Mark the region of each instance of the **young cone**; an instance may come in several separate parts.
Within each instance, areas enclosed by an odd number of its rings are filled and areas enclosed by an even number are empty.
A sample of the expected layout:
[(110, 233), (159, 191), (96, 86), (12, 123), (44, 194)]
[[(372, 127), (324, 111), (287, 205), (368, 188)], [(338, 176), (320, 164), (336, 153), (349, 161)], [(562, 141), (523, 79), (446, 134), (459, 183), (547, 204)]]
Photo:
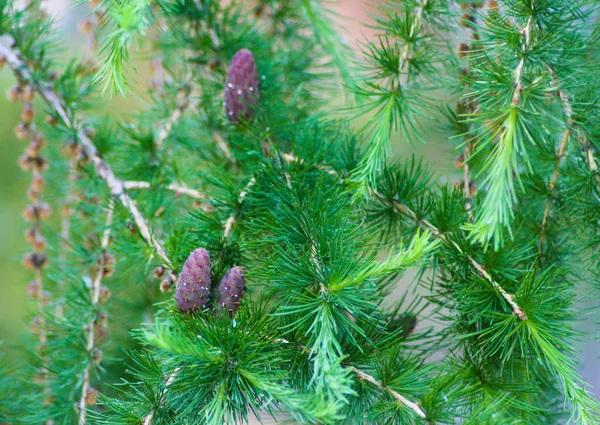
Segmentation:
[(210, 257), (208, 251), (202, 247), (193, 251), (189, 256), (182, 268), (176, 287), (176, 291), (175, 295), (177, 304), (182, 312), (190, 312), (199, 308), (201, 309), (205, 308), (211, 285), (211, 268)]
[(258, 85), (258, 74), (253, 54), (248, 49), (240, 49), (233, 57), (229, 69), (226, 81), (225, 94), (225, 109), (227, 117), (230, 122), (237, 123), (241, 117), (248, 120), (252, 119), (256, 109), (259, 96)]
[(243, 268), (239, 266), (235, 266), (228, 270), (226, 274), (222, 277), (216, 290), (216, 310), (219, 312), (228, 312), (231, 314), (235, 314), (238, 310), (240, 301), (243, 296), (245, 288), (245, 280)]

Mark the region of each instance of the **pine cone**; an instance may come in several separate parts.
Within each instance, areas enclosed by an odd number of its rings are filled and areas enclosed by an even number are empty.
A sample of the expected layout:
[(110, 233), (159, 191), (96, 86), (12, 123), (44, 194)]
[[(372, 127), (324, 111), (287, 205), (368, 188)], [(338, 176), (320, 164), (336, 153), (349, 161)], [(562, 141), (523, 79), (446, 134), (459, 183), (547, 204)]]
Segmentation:
[(215, 307), (218, 312), (229, 312), (229, 314), (235, 314), (238, 310), (240, 301), (243, 296), (245, 288), (245, 280), (243, 268), (239, 266), (235, 266), (228, 270), (226, 274), (222, 277), (216, 290), (216, 300)]
[(182, 312), (188, 312), (193, 311), (199, 308), (204, 309), (210, 292), (211, 282), (211, 266), (209, 252), (203, 248), (199, 248), (192, 252), (184, 264), (179, 277), (176, 287), (175, 295), (177, 304)]
[(257, 105), (259, 97), (258, 84), (258, 73), (253, 55), (248, 49), (241, 49), (233, 57), (230, 65), (226, 81), (225, 94), (225, 109), (228, 120), (235, 123), (239, 122), (239, 118), (243, 117), (248, 120), (253, 118)]

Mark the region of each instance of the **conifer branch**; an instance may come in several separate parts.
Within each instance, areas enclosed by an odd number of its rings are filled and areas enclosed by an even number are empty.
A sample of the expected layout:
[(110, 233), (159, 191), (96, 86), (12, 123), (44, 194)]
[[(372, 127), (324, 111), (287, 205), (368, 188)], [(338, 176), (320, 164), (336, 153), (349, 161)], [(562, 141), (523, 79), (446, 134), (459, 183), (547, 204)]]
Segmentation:
[(172, 113), (159, 129), (155, 141), (155, 145), (156, 149), (161, 149), (163, 146), (166, 139), (171, 133), (174, 127), (182, 117), (185, 112), (192, 107), (190, 99), (191, 89), (191, 84), (184, 84), (183, 89), (179, 92), (176, 109)]
[[(170, 376), (168, 377), (164, 391), (160, 397), (159, 404), (163, 402), (166, 396), (166, 394), (172, 384), (176, 378), (179, 372), (180, 368), (176, 368)], [(153, 420), (156, 409), (152, 409), (149, 414), (144, 417), (142, 421), (142, 425), (151, 425)]]
[(425, 413), (418, 403), (413, 402), (409, 400), (396, 391), (389, 387), (384, 385), (372, 376), (353, 366), (348, 367), (357, 375), (359, 379), (366, 381), (370, 383), (379, 389), (387, 393), (391, 396), (401, 404), (407, 407), (417, 414), (420, 418), (427, 418)]
[[(235, 212), (230, 215), (225, 224), (223, 228), (223, 239), (227, 239), (237, 219), (237, 213)], [(252, 187), (256, 182), (256, 178), (252, 177), (245, 186), (240, 193), (238, 197), (238, 203), (242, 203), (246, 197)]]
[[(45, 84), (41, 82), (35, 84), (35, 88), (53, 111), (59, 116), (67, 127), (75, 129), (83, 151), (87, 158), (91, 161), (98, 176), (107, 184), (112, 196), (119, 199), (122, 204), (131, 214), (144, 240), (150, 245), (165, 267), (169, 272), (169, 277), (174, 281), (175, 277), (172, 271), (172, 263), (160, 241), (154, 236), (146, 220), (139, 210), (135, 201), (127, 194), (122, 181), (116, 177), (110, 166), (99, 155), (93, 142), (81, 125), (78, 125), (78, 117), (65, 107), (59, 95)], [(7, 63), (19, 77), (34, 83), (31, 71), (19, 56), (18, 52), (0, 42), (0, 56), (4, 57)]]
[[(174, 183), (164, 186), (164, 188), (175, 193), (179, 195), (185, 195), (197, 199), (206, 199), (206, 195), (198, 190), (188, 188), (187, 186)], [(151, 183), (143, 181), (123, 181), (123, 186), (126, 190), (145, 189), (153, 189)]]
[(561, 165), (566, 155), (566, 151), (572, 128), (572, 120), (569, 107), (569, 113), (567, 121), (567, 127), (564, 132), (561, 143), (557, 152), (557, 161), (550, 181), (548, 187), (550, 194), (546, 202), (540, 229), (539, 250), (542, 254), (545, 237), (545, 232), (547, 223), (553, 203), (555, 190), (558, 180)]
[[(469, 131), (470, 125), (467, 118), (464, 119), (467, 126), (466, 140), (464, 145), (461, 165), (463, 169), (463, 192), (465, 199), (465, 209), (471, 220), (474, 221), (473, 207), (472, 202), (472, 184), (474, 184), (472, 180), (470, 159), (474, 148), (474, 137)], [(474, 43), (479, 39), (479, 35), (477, 31), (477, 25), (475, 11), (475, 7), (473, 3), (466, 3), (468, 18), (463, 20), (463, 25), (469, 33), (469, 41), (459, 47), (459, 56), (465, 54), (466, 64), (463, 70), (466, 75), (471, 74), (471, 59), (474, 48)], [(475, 108), (474, 104), (475, 100), (473, 96), (465, 98), (465, 107), (472, 113)], [(470, 85), (464, 82), (465, 89), (469, 89)], [(460, 99), (456, 107), (461, 105)]]
[[(551, 76), (553, 81), (553, 86), (558, 90), (558, 94), (562, 104), (564, 114), (567, 119), (567, 130), (575, 128), (572, 116), (573, 114), (570, 98), (562, 87), (561, 89), (561, 83), (552, 66), (546, 65), (546, 69)], [(598, 164), (594, 154), (593, 149), (586, 136), (581, 133), (583, 132), (578, 132), (578, 141), (582, 150), (589, 168), (595, 175), (599, 187), (600, 189), (600, 175), (597, 174)]]
[[(102, 278), (105, 276), (107, 263), (107, 250), (110, 239), (110, 235), (114, 212), (114, 201), (110, 200), (108, 207), (106, 218), (105, 228), (102, 235), (100, 256), (97, 262), (98, 266), (95, 276), (90, 288), (90, 300), (95, 312), (99, 304), (102, 287)], [(94, 396), (91, 392), (90, 380), (92, 362), (96, 360), (93, 359), (93, 351), (95, 347), (95, 326), (97, 318), (94, 313), (89, 322), (85, 325), (84, 330), (87, 334), (86, 343), (86, 352), (89, 357), (87, 366), (84, 371), (82, 382), (81, 396), (79, 406), (79, 425), (85, 425), (86, 422), (87, 404)]]
[[(402, 405), (403, 405), (414, 411), (419, 417), (426, 418), (426, 414), (418, 403), (413, 402), (391, 388), (386, 386), (371, 375), (354, 366), (344, 366), (346, 367), (356, 374), (359, 379), (370, 383), (379, 389), (389, 394)], [(311, 352), (310, 348), (303, 345), (298, 345), (298, 348), (304, 352)], [(274, 342), (289, 344), (290, 342), (283, 338), (277, 338)]]
[[(523, 321), (527, 319), (526, 312), (515, 301), (515, 296), (505, 291), (500, 284), (495, 281), (483, 265), (478, 262), (472, 257), (463, 251), (461, 247), (455, 242), (451, 240), (428, 220), (423, 218), (419, 218), (408, 206), (398, 201), (392, 201), (395, 209), (399, 212), (410, 218), (422, 228), (431, 232), (436, 237), (443, 241), (446, 245), (455, 248), (460, 254), (465, 255), (468, 261), (478, 273), (494, 287), (509, 304), (513, 310), (513, 314)], [(383, 202), (389, 202), (386, 198), (378, 192), (374, 192)]]

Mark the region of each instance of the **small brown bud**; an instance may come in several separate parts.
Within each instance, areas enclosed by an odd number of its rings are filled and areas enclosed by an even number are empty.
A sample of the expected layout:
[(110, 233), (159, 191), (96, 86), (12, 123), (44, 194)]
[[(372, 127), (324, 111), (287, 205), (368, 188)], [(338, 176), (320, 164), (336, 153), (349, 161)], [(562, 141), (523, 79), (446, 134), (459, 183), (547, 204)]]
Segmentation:
[(81, 34), (86, 35), (90, 35), (94, 30), (94, 25), (91, 19), (84, 19), (79, 23), (78, 28), (78, 30)]
[(30, 185), (33, 191), (34, 190), (38, 192), (41, 192), (45, 184), (44, 178), (40, 175), (37, 175), (32, 178)]
[(18, 163), (22, 171), (30, 171), (33, 169), (33, 165), (28, 155), (22, 155), (19, 159)]
[(100, 289), (100, 292), (99, 299), (101, 303), (105, 303), (109, 300), (111, 296), (111, 292), (109, 288), (103, 285), (102, 285)]
[(162, 293), (166, 293), (169, 292), (172, 286), (172, 283), (170, 279), (165, 279), (161, 281), (160, 286), (160, 290)]
[(33, 105), (30, 103), (25, 103), (23, 109), (21, 116), (22, 121), (26, 123), (30, 123), (33, 121), (34, 117), (34, 112)]
[(23, 122), (22, 122), (17, 125), (17, 126), (14, 131), (16, 136), (19, 140), (24, 140), (28, 137), (29, 133), (29, 127), (27, 123)]
[(23, 88), (22, 92), (22, 96), (24, 101), (27, 102), (31, 102), (34, 98), (34, 93), (35, 93), (31, 85), (27, 85)]
[(468, 44), (466, 43), (462, 43), (459, 45), (459, 49), (458, 52), (459, 58), (463, 59), (469, 56), (470, 48)]
[(51, 115), (47, 115), (45, 119), (46, 123), (52, 127), (56, 127), (58, 125), (58, 121)]
[(33, 245), (36, 252), (40, 252), (44, 250), (46, 246), (45, 240), (42, 235), (41, 235), (37, 226), (35, 226), (28, 229), (25, 233), (25, 237), (28, 242)]
[(41, 202), (43, 203), (30, 204), (24, 209), (23, 214), (24, 219), (29, 222), (39, 219), (43, 220), (48, 219), (51, 215), (51, 209), (48, 203)]
[(37, 298), (40, 294), (40, 288), (39, 284), (35, 279), (28, 284), (27, 291), (28, 295), (33, 298)]
[(96, 347), (95, 346), (91, 353), (93, 361), (97, 364), (100, 364), (102, 360), (103, 356), (103, 354), (102, 350)]
[(260, 4), (254, 8), (253, 13), (253, 17), (256, 18), (260, 18), (263, 14), (265, 10), (265, 8), (264, 4)]
[(35, 221), (38, 217), (38, 212), (36, 207), (34, 204), (30, 204), (25, 207), (25, 208), (22, 213), (24, 220), (28, 222), (32, 222)]
[(30, 323), (31, 329), (33, 332), (37, 333), (41, 332), (41, 331), (44, 326), (44, 321), (42, 317), (38, 316), (37, 316), (32, 319)]
[(98, 391), (92, 387), (90, 387), (87, 392), (86, 397), (86, 401), (87, 405), (91, 406), (96, 405), (98, 396)]
[(465, 156), (464, 152), (461, 152), (455, 159), (455, 167), (458, 169), (463, 169), (465, 160)]
[(163, 266), (158, 266), (153, 270), (153, 274), (155, 278), (160, 279), (164, 276), (165, 272), (165, 270)]
[(65, 144), (61, 147), (61, 154), (66, 157), (71, 158), (78, 158), (80, 152), (80, 148), (78, 144), (74, 141), (73, 142), (69, 142)]
[(104, 265), (102, 269), (103, 272), (102, 275), (103, 278), (107, 278), (111, 277), (114, 273), (115, 269), (115, 267), (111, 265)]
[(206, 68), (209, 72), (215, 72), (221, 65), (221, 61), (218, 59), (212, 59), (207, 63)]
[(45, 220), (49, 218), (51, 215), (51, 208), (49, 204), (44, 202), (38, 204), (38, 213), (41, 220)]
[(471, 197), (475, 197), (477, 195), (478, 191), (478, 189), (477, 184), (472, 181), (471, 180), (469, 187), (470, 195)]
[(93, 8), (97, 8), (98, 7), (102, 4), (102, 0), (90, 0), (90, 4)]
[(6, 58), (4, 56), (0, 56), (0, 70), (2, 70), (2, 69), (6, 63)]
[(22, 99), (22, 88), (19, 86), (14, 86), (9, 90), (7, 94), (7, 98), (12, 102), (14, 103)]
[(34, 270), (39, 270), (44, 268), (48, 264), (48, 260), (46, 256), (42, 253), (38, 253), (37, 252), (26, 254), (23, 258), (22, 263), (27, 269)]

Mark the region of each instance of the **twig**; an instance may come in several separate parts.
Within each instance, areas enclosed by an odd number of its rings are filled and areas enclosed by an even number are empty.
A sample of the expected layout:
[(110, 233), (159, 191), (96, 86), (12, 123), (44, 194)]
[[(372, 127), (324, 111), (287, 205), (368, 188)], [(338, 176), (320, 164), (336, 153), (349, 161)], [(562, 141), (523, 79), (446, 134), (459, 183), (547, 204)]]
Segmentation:
[[(371, 375), (353, 366), (347, 365), (346, 367), (355, 373), (359, 379), (366, 381), (370, 383), (379, 389), (389, 394), (401, 404), (411, 409), (421, 418), (427, 418), (425, 413), (418, 403), (413, 402), (408, 399), (396, 391), (386, 386)], [(283, 338), (274, 339), (274, 342), (289, 344), (290, 342)], [(306, 352), (311, 352), (311, 350), (303, 345), (297, 347)]]
[(568, 116), (567, 128), (566, 128), (559, 148), (557, 152), (557, 161), (550, 181), (548, 187), (550, 195), (547, 199), (540, 228), (540, 236), (538, 245), (540, 253), (542, 253), (545, 239), (545, 232), (547, 223), (554, 199), (554, 194), (560, 171), (560, 168), (566, 155), (566, 150), (572, 129), (572, 120), (571, 116)]
[[(230, 215), (225, 224), (224, 228), (223, 236), (225, 240), (229, 235), (237, 219), (237, 213), (234, 212)], [(241, 203), (243, 202), (252, 186), (256, 183), (256, 178), (252, 177), (240, 193), (238, 197), (238, 202)]]
[[(110, 199), (107, 214), (106, 223), (101, 242), (101, 249), (100, 260), (98, 263), (98, 269), (90, 290), (90, 296), (92, 305), (95, 309), (98, 305), (100, 298), (102, 279), (105, 273), (105, 265), (106, 252), (110, 239), (110, 232), (112, 224), (114, 212), (114, 202)], [(79, 407), (80, 411), (79, 424), (84, 425), (86, 422), (86, 409), (88, 394), (90, 387), (90, 377), (91, 361), (89, 360), (85, 369), (83, 378), (82, 391)], [(91, 356), (95, 345), (95, 331), (94, 327), (96, 319), (94, 314), (85, 327), (88, 333), (87, 338), (86, 350), (89, 356)]]
[[(196, 199), (206, 199), (206, 195), (198, 190), (188, 188), (184, 185), (179, 185), (175, 183), (170, 184), (163, 187), (177, 194), (186, 195)], [(142, 181), (123, 181), (123, 186), (126, 190), (141, 189), (149, 189), (153, 186), (148, 182)]]
[(381, 390), (389, 394), (401, 404), (409, 408), (415, 412), (418, 416), (422, 418), (426, 418), (426, 414), (418, 404), (409, 400), (405, 397), (400, 394), (396, 391), (389, 387), (384, 385), (372, 376), (353, 366), (348, 367), (357, 375), (359, 379), (366, 381), (370, 383)]
[[(523, 89), (523, 71), (525, 60), (525, 56), (523, 56), (520, 61), (515, 70), (514, 75), (515, 73), (514, 85), (515, 89), (511, 101), (511, 106), (515, 107), (519, 105), (521, 93)], [(529, 47), (531, 39), (531, 28), (534, 18), (530, 17), (527, 22), (526, 26), (523, 30), (523, 34), (525, 38), (522, 49), (525, 50)]]
[[(462, 165), (463, 171), (463, 192), (465, 199), (465, 209), (471, 221), (474, 221), (471, 192), (472, 188), (472, 180), (470, 166), (470, 160), (474, 147), (474, 135), (470, 132), (472, 131), (467, 118), (464, 123), (467, 127), (467, 133), (463, 151)], [(464, 68), (465, 74), (469, 75), (471, 72), (471, 57), (474, 43), (479, 39), (479, 35), (477, 31), (477, 24), (474, 6), (472, 3), (467, 3), (468, 17), (473, 20), (473, 24), (462, 24), (469, 31), (469, 41), (464, 45), (466, 49), (466, 64)], [(472, 115), (475, 109), (474, 105), (475, 99), (472, 95), (465, 98), (465, 110), (467, 106), (469, 109), (464, 111)], [(464, 86), (467, 91), (470, 87), (470, 84), (465, 80)], [(457, 107), (461, 106), (460, 100)], [(460, 50), (462, 53), (462, 44)]]
[[(152, 248), (169, 273), (170, 278), (175, 281), (175, 276), (172, 271), (172, 264), (162, 245), (153, 234), (148, 224), (138, 208), (136, 203), (126, 192), (122, 181), (117, 178), (111, 168), (98, 154), (97, 149), (85, 130), (77, 123), (78, 117), (67, 110), (60, 97), (50, 88), (39, 83), (34, 86), (41, 96), (61, 119), (67, 127), (75, 129), (85, 156), (91, 161), (98, 176), (105, 181), (112, 195), (119, 200), (132, 216), (142, 237)], [(4, 40), (0, 40), (0, 56), (4, 57), (9, 65), (17, 75), (26, 80), (35, 83), (30, 69), (19, 56), (17, 51), (3, 43)]]
[(189, 84), (185, 84), (183, 89), (180, 91), (176, 109), (172, 113), (159, 129), (155, 141), (155, 146), (158, 150), (162, 148), (166, 139), (171, 133), (173, 128), (178, 122), (186, 111), (190, 106), (190, 99), (191, 87)]
[[(174, 370), (172, 374), (168, 377), (164, 392), (161, 396), (159, 403), (165, 402), (164, 401), (166, 394), (173, 382), (176, 378), (180, 369), (179, 367)], [(143, 425), (150, 425), (152, 422), (155, 413), (155, 409), (153, 409), (150, 413), (143, 418)]]
[[(453, 247), (461, 254), (465, 255), (469, 262), (478, 273), (494, 287), (509, 304), (513, 310), (513, 314), (523, 321), (527, 319), (526, 313), (514, 300), (515, 296), (505, 291), (500, 284), (497, 283), (482, 265), (473, 258), (464, 252), (460, 246), (449, 238), (430, 222), (426, 219), (420, 219), (409, 207), (402, 203), (397, 201), (392, 201), (395, 209), (400, 212), (406, 215), (418, 224), (422, 228), (431, 232), (434, 236), (438, 238), (448, 245)], [(390, 202), (382, 195), (376, 192), (375, 193), (378, 197), (385, 202)]]

